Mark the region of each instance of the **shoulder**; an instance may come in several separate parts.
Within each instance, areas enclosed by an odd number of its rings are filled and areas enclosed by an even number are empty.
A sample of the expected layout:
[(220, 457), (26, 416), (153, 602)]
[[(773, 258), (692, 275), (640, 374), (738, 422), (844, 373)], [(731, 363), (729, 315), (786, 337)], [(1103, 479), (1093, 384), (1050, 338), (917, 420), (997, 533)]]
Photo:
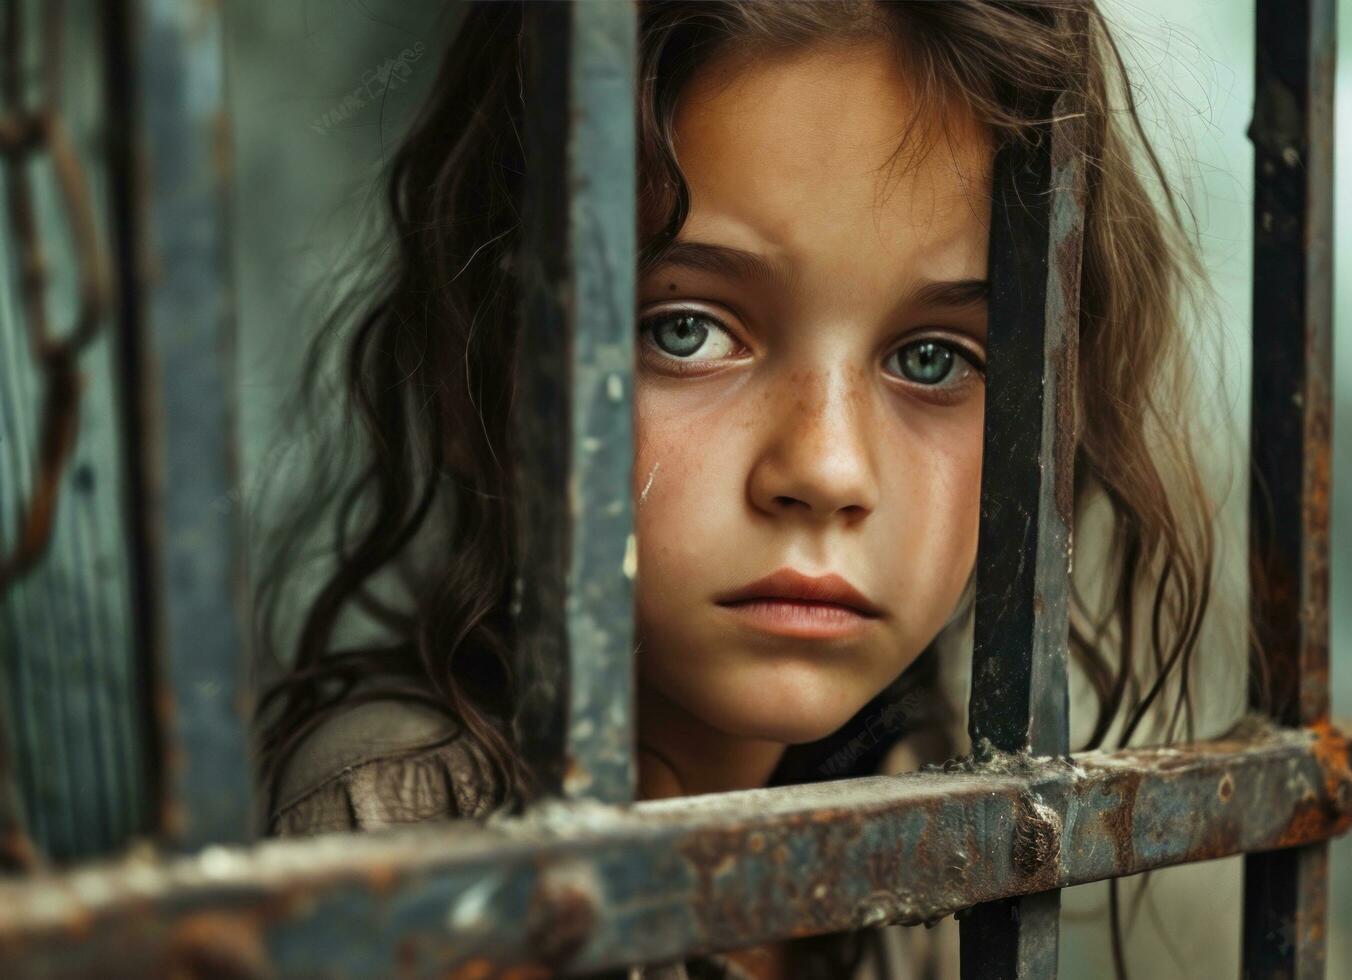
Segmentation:
[(502, 802), (502, 789), (479, 743), (453, 718), (427, 706), (396, 700), (378, 700), (351, 707), (326, 720), (301, 743), (279, 775), (269, 820), (270, 834), (299, 835), (345, 830), (364, 830), (428, 820), (486, 816)]

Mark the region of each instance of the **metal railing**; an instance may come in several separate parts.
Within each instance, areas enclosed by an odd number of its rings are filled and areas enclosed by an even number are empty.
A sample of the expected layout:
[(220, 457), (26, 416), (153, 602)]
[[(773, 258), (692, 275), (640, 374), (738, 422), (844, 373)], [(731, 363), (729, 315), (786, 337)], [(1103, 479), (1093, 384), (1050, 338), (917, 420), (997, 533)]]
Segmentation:
[[(1321, 977), (1325, 952), (1327, 840), (1352, 825), (1352, 742), (1328, 721), (1328, 551), (1331, 388), (1333, 0), (1259, 0), (1255, 121), (1255, 319), (1252, 558), (1275, 598), (1256, 614), (1276, 699), (1271, 722), (1210, 743), (1068, 755), (1067, 639), (1072, 409), (1084, 192), (1073, 107), (1058, 103), (1046, 139), (997, 157), (990, 266), (989, 381), (970, 727), (976, 754), (942, 770), (634, 804), (632, 673), (631, 355), (635, 257), (634, 8), (620, 3), (541, 4), (526, 8), (527, 147), (531, 154), (524, 263), (523, 329), (531, 334), (516, 429), (529, 518), (520, 624), (534, 671), (530, 757), (545, 761), (551, 795), (520, 818), (248, 845), (250, 802), (230, 524), (207, 503), (226, 486), (233, 447), (223, 180), (212, 156), (214, 119), (223, 111), (219, 10), (152, 0), (109, 4), (105, 36), (121, 82), (109, 90), (109, 111), (126, 137), (110, 148), (122, 360), (139, 618), (159, 779), (147, 788), (166, 849), (0, 879), (0, 975), (202, 975), (525, 975), (582, 972), (886, 923), (918, 924), (961, 911), (964, 976), (1051, 977), (1057, 969), (1059, 888), (1190, 862), (1246, 853), (1243, 953), (1246, 977)], [(137, 172), (139, 146), (152, 180)]]

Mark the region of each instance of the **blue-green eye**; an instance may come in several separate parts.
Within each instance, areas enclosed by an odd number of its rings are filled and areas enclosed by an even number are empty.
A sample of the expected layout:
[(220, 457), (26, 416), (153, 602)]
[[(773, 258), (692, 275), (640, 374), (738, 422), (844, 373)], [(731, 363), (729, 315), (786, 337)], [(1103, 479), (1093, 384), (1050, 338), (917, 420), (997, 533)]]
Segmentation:
[(680, 360), (695, 361), (717, 360), (728, 356), (738, 345), (728, 332), (709, 316), (693, 312), (678, 312), (655, 315), (643, 321), (643, 332), (649, 343), (663, 355)]
[(941, 341), (927, 339), (913, 342), (897, 349), (885, 360), (885, 367), (906, 380), (915, 384), (934, 387), (962, 383), (973, 370), (969, 360), (952, 345)]

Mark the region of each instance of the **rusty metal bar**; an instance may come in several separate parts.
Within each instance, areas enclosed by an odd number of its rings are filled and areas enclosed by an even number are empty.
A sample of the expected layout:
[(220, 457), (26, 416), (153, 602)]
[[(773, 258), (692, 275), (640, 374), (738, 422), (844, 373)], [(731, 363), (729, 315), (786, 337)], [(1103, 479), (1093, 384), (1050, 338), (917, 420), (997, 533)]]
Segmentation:
[(524, 499), (522, 573), (517, 584), (518, 629), (528, 680), (520, 737), (528, 758), (537, 768), (544, 792), (616, 802), (631, 800), (634, 786), (631, 675), (634, 555), (630, 474), (632, 464), (631, 381), (636, 258), (635, 141), (633, 110), (637, 28), (633, 5), (587, 0), (572, 4), (534, 4), (524, 7), (528, 85), (524, 133), (527, 181), (523, 210), (522, 311), (517, 416), (514, 423), (518, 484)]
[(238, 531), (233, 513), (218, 506), (235, 487), (233, 315), (228, 260), (227, 190), (230, 159), (224, 81), (222, 11), (218, 6), (187, 6), (167, 0), (120, 1), (106, 11), (105, 26), (120, 44), (126, 132), (112, 144), (114, 225), (120, 252), (119, 342), (130, 475), (128, 501), (138, 566), (133, 601), (146, 660), (150, 724), (158, 739), (158, 830), (183, 849), (249, 839), (252, 819), (250, 752), (246, 736), (243, 639), (238, 613)]
[(10, 778), (0, 775), (0, 847), (0, 864), (30, 864), (38, 854), (56, 862), (117, 850), (143, 828), (146, 799), (141, 707), (133, 689), (134, 642), (125, 627), (128, 564), (126, 527), (117, 500), (119, 448), (111, 420), (116, 399), (104, 327), (109, 302), (107, 246), (98, 210), (102, 157), (84, 151), (113, 126), (98, 115), (97, 74), (108, 66), (99, 32), (90, 18), (69, 17), (61, 0), (36, 4), (0, 0), (0, 103), (0, 156), (6, 172), (5, 240), (0, 246), (5, 284), (0, 290), (0, 629), (0, 674), (0, 741), (8, 738)]
[[(1084, 193), (1078, 118), (1071, 110), (1071, 96), (1061, 95), (1052, 110), (1053, 123), (1039, 127), (1037, 142), (1012, 141), (1000, 149), (995, 162), (990, 247), (987, 391), (981, 515), (969, 729), (974, 747), (986, 742), (998, 750), (1060, 756), (1068, 752), (1067, 646), (1073, 497), (1074, 405)], [(1051, 891), (977, 907), (960, 923), (964, 977), (1053, 977), (1057, 966), (1059, 893)], [(1045, 801), (1031, 799), (1027, 805), (1041, 808)]]
[(265, 842), (252, 848), (211, 847), (196, 856), (160, 861), (143, 858), (0, 884), (0, 976), (76, 976), (113, 962), (127, 975), (173, 975), (188, 964), (211, 963), (219, 976), (327, 976), (338, 963), (344, 976), (489, 976), (514, 965), (571, 973), (885, 923), (921, 923), (982, 902), (1247, 851), (1309, 843), (1345, 831), (1352, 822), (1352, 741), (1338, 729), (1278, 730), (1260, 727), (1225, 740), (1189, 746), (1085, 754), (1072, 760), (997, 754), (938, 771), (614, 806), (582, 802), (548, 803), (526, 817), (472, 825), (422, 825), (390, 833)]
[[(1254, 583), (1252, 609), (1256, 640), (1250, 702), (1284, 725), (1316, 725), (1328, 718), (1329, 545), (1332, 400), (1333, 196), (1335, 49), (1335, 0), (1261, 0), (1257, 3), (1255, 104), (1250, 136), (1255, 148), (1252, 459), (1250, 551)], [(1321, 978), (1325, 972), (1328, 845), (1319, 843), (1245, 858), (1243, 972), (1246, 977)]]

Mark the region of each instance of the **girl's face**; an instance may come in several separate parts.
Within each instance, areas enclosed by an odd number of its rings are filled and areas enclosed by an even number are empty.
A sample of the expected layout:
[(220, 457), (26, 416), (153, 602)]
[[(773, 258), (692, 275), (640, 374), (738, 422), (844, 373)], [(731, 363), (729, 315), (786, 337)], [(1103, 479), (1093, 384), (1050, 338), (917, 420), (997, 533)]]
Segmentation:
[[(887, 44), (852, 41), (778, 54), (729, 52), (702, 69), (683, 92), (676, 119), (676, 151), (691, 192), (691, 210), (672, 254), (641, 279), (636, 391), (639, 677), (645, 693), (723, 733), (788, 743), (814, 740), (832, 732), (904, 669), (954, 615), (972, 570), (976, 552), (983, 422), (985, 305), (990, 142), (976, 122), (954, 107), (918, 106)], [(913, 119), (917, 135), (887, 167)]]

